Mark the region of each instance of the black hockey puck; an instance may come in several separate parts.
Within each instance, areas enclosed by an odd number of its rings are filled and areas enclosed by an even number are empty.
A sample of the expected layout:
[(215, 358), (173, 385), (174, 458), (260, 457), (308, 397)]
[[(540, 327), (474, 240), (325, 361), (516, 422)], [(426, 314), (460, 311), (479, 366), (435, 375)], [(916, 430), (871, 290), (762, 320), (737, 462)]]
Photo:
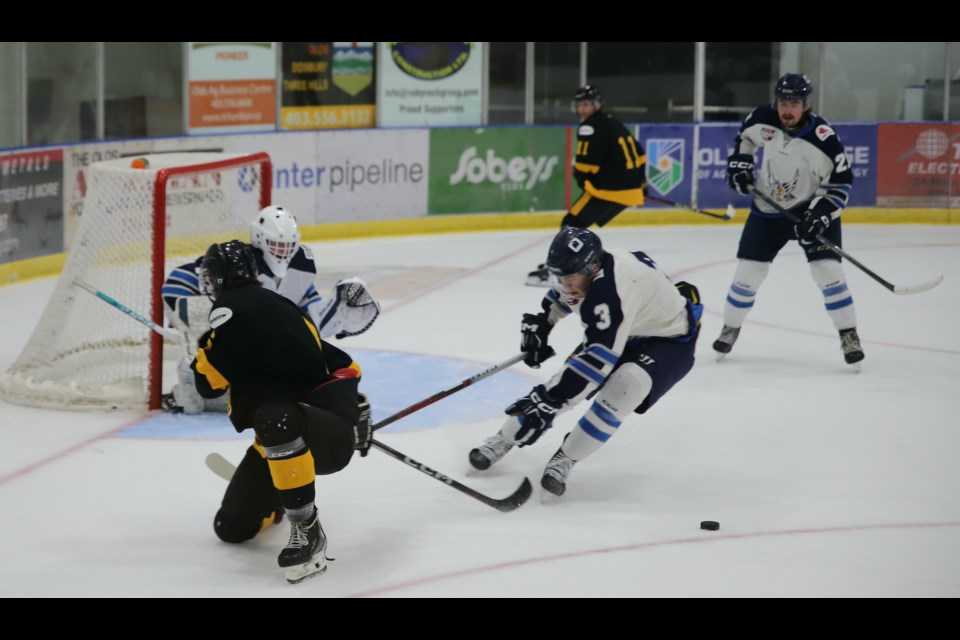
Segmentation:
[(716, 521), (706, 520), (700, 522), (700, 527), (701, 529), (714, 531), (719, 529), (719, 523)]

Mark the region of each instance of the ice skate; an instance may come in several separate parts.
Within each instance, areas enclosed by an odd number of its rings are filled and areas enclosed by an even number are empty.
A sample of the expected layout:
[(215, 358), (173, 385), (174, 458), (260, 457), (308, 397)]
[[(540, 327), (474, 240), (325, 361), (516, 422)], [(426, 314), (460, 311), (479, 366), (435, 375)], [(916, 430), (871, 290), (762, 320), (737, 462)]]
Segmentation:
[(291, 522), (290, 537), (286, 547), (282, 550), (278, 558), (278, 565), (287, 569), (285, 575), (288, 582), (292, 584), (298, 583), (310, 576), (325, 572), (327, 564), (325, 553), (327, 545), (327, 539), (319, 521), (317, 512), (315, 508), (313, 514), (309, 520), (301, 522)]
[(846, 363), (854, 365), (859, 369), (859, 362), (863, 360), (865, 356), (856, 329), (857, 328), (843, 329), (839, 332), (841, 340), (842, 349)]
[(545, 264), (539, 264), (536, 269), (528, 273), (526, 283), (527, 286), (542, 287), (550, 287), (549, 278), (549, 274)]
[(740, 332), (740, 328), (731, 327), (724, 325), (720, 335), (713, 343), (713, 348), (717, 353), (717, 359), (720, 360), (730, 352), (738, 337)]
[(169, 393), (161, 395), (161, 408), (164, 412), (175, 413), (183, 413), (183, 407), (177, 404), (173, 391)]
[(506, 439), (504, 439), (499, 432), (488, 439), (480, 446), (471, 450), (469, 454), (469, 460), (472, 467), (479, 470), (485, 470), (505, 456), (513, 447), (513, 443)]
[(542, 488), (552, 494), (558, 496), (562, 496), (566, 488), (566, 481), (576, 461), (571, 458), (564, 453), (561, 446), (550, 460), (545, 468), (541, 481)]

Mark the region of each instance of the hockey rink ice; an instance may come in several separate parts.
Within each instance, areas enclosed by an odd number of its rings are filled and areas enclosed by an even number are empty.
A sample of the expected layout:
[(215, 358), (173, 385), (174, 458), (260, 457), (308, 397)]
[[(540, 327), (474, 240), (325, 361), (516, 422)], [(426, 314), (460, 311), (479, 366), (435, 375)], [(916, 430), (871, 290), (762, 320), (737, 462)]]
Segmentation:
[[(706, 304), (694, 370), (644, 416), (633, 415), (595, 455), (576, 465), (562, 499), (542, 500), (539, 481), (543, 466), (588, 405), (563, 414), (535, 446), (515, 449), (488, 473), (468, 472), (467, 452), (500, 427), (503, 407), (557, 370), (583, 334), (577, 318), (567, 318), (550, 335), (559, 355), (533, 371), (521, 363), (378, 432), (376, 438), (425, 464), (493, 497), (505, 497), (527, 476), (535, 484), (532, 499), (513, 513), (500, 513), (373, 449), (337, 475), (317, 477), (317, 503), (333, 561), (325, 574), (289, 586), (275, 561), (289, 534), (287, 521), (241, 546), (221, 543), (211, 526), (226, 484), (203, 465), (211, 451), (238, 463), (253, 433), (236, 434), (225, 417), (61, 412), (1, 404), (0, 505), (4, 523), (0, 553), (0, 596), (838, 596), (960, 596), (960, 238), (960, 226), (844, 225), (844, 248), (880, 275), (903, 286), (944, 273), (941, 286), (914, 296), (895, 296), (849, 264), (845, 265), (866, 357), (859, 374), (843, 361), (839, 340), (797, 243), (789, 244), (775, 262), (731, 355), (717, 363), (710, 345), (722, 326), (723, 303), (733, 275), (740, 224), (726, 226), (622, 227), (600, 230), (605, 246), (645, 251), (670, 275), (697, 284)], [(537, 310), (544, 290), (523, 286), (525, 274), (543, 259), (554, 231), (544, 230), (354, 240), (313, 244), (323, 290), (343, 275), (360, 275), (383, 306), (383, 314), (367, 334), (336, 342), (360, 362), (376, 421), (517, 353), (520, 316)], [(53, 277), (0, 288), (0, 368), (6, 369), (18, 355), (56, 283)], [(720, 531), (702, 531), (699, 521), (719, 520)]]

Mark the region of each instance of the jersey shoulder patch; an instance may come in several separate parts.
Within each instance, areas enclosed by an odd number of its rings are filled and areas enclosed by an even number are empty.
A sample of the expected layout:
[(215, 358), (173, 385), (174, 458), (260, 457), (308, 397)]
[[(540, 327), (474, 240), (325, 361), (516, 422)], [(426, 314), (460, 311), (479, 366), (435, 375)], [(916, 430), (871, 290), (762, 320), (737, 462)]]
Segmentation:
[(233, 311), (227, 307), (217, 307), (210, 312), (209, 319), (211, 328), (216, 329), (223, 325), (233, 317)]
[(830, 136), (835, 135), (835, 131), (829, 126), (825, 124), (819, 124), (815, 129), (815, 133), (818, 139), (822, 141), (826, 141)]
[(312, 253), (307, 247), (301, 246), (292, 258), (289, 264), (289, 268), (309, 273), (316, 273), (316, 265)]
[(594, 134), (596, 129), (591, 125), (584, 124), (579, 127), (578, 132), (578, 136), (590, 136)]

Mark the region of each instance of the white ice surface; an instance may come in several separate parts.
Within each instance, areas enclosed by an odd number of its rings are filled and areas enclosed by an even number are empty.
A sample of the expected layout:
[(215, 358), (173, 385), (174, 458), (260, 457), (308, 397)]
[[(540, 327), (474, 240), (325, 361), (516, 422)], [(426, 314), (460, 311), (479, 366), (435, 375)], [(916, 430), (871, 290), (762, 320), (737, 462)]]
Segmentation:
[[(895, 296), (848, 264), (846, 269), (867, 357), (859, 374), (843, 363), (837, 336), (797, 245), (789, 244), (775, 263), (731, 356), (718, 364), (709, 348), (720, 328), (740, 226), (723, 227), (621, 228), (601, 231), (607, 245), (647, 251), (666, 271), (698, 284), (706, 305), (695, 370), (644, 416), (631, 417), (602, 449), (576, 467), (563, 499), (541, 502), (539, 479), (542, 467), (581, 412), (566, 413), (536, 446), (514, 450), (488, 474), (467, 474), (466, 453), (501, 424), (496, 415), (421, 429), (380, 432), (382, 441), (480, 491), (503, 497), (528, 475), (536, 487), (530, 501), (514, 513), (499, 513), (376, 451), (338, 474), (317, 479), (317, 500), (334, 561), (326, 573), (296, 586), (286, 585), (275, 559), (287, 536), (286, 522), (242, 546), (221, 543), (210, 525), (226, 484), (202, 464), (210, 450), (238, 462), (248, 442), (225, 425), (222, 439), (135, 438), (136, 413), (69, 413), (23, 408), (0, 402), (0, 513), (4, 513), (0, 551), (0, 595), (207, 596), (960, 596), (960, 428), (960, 250), (959, 227), (847, 225), (844, 240), (848, 251), (889, 280), (906, 285), (944, 272), (946, 279), (936, 290), (915, 296)], [(510, 356), (517, 349), (520, 313), (536, 309), (543, 290), (522, 286), (524, 274), (542, 260), (552, 232), (534, 231), (359, 240), (314, 245), (325, 276), (355, 273), (367, 278), (385, 311), (372, 330), (340, 346), (453, 357), (475, 362), (477, 371)], [(0, 368), (11, 365), (54, 287), (53, 278), (0, 288)], [(573, 317), (559, 326), (550, 339), (562, 354), (580, 340), (580, 325)], [(558, 357), (536, 372), (517, 364), (516, 373), (543, 380), (560, 365)], [(717, 533), (697, 528), (703, 518), (721, 522)], [(461, 380), (438, 381), (437, 391)]]

